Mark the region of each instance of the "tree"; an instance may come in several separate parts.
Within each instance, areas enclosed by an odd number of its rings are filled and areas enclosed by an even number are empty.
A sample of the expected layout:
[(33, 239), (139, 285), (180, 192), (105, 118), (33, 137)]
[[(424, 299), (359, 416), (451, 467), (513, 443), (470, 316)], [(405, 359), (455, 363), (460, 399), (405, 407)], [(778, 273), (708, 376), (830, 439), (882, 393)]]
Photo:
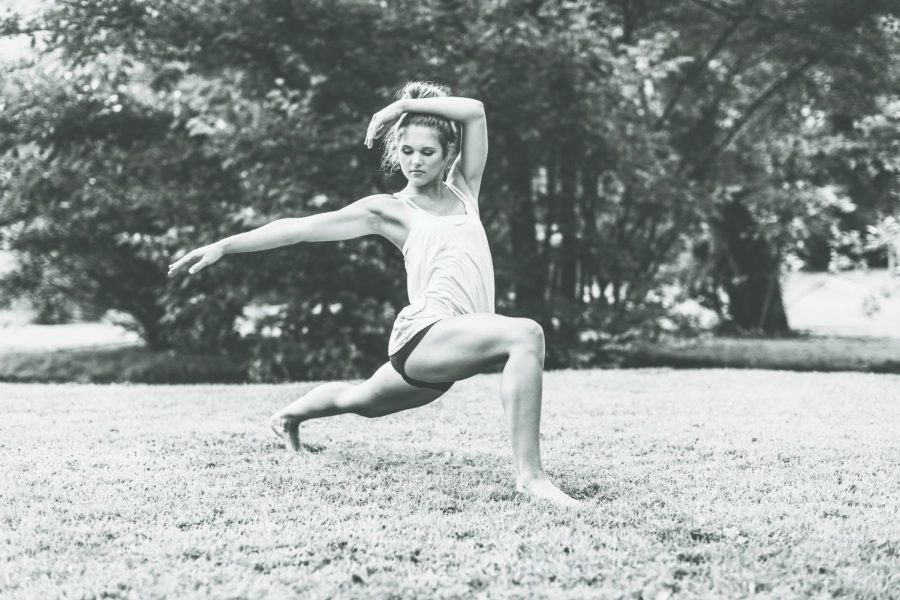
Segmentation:
[[(809, 202), (798, 173), (772, 166), (772, 156), (759, 153), (760, 147), (777, 145), (777, 139), (802, 129), (810, 112), (851, 115), (851, 121), (873, 108), (872, 100), (892, 87), (888, 67), (897, 53), (885, 31), (883, 17), (893, 8), (887, 2), (790, 2), (753, 0), (726, 2), (691, 0), (669, 9), (669, 16), (681, 15), (681, 41), (675, 51), (695, 57), (674, 83), (657, 126), (673, 128), (688, 175), (704, 186), (715, 203), (708, 212), (709, 232), (714, 236), (713, 287), (722, 286), (729, 296), (730, 315), (739, 328), (780, 334), (789, 331), (778, 280), (785, 248), (795, 242), (789, 235), (796, 228), (784, 215), (783, 202)], [(654, 29), (662, 20), (647, 12), (641, 20)], [(834, 173), (818, 173), (819, 186), (836, 181)], [(795, 194), (777, 193), (786, 187), (799, 192)], [(718, 32), (709, 42), (709, 29)]]
[[(892, 174), (890, 128), (860, 128), (887, 115), (894, 80), (888, 67), (899, 53), (877, 19), (889, 9), (882, 1), (682, 0), (671, 3), (551, 0), (328, 2), (321, 0), (178, 0), (157, 5), (128, 0), (87, 3), (62, 0), (35, 23), (7, 22), (8, 30), (45, 30), (42, 64), (3, 83), (11, 99), (1, 124), (3, 163), (11, 174), (0, 181), (0, 233), (24, 266), (0, 283), (7, 294), (60, 295), (103, 310), (113, 307), (132, 315), (135, 326), (153, 347), (234, 353), (257, 379), (361, 376), (383, 361), (388, 328), (405, 299), (399, 258), (391, 245), (378, 239), (293, 247), (261, 254), (237, 255), (192, 279), (166, 280), (164, 270), (170, 259), (189, 248), (280, 218), (330, 210), (395, 184), (377, 174), (378, 157), (361, 146), (368, 117), (407, 79), (436, 79), (483, 100), (488, 114), (491, 149), (480, 202), (496, 262), (498, 311), (538, 318), (548, 334), (548, 367), (586, 365), (605, 340), (651, 334), (663, 326), (690, 249), (703, 260), (688, 288), (743, 329), (786, 332), (778, 275), (787, 258), (815, 231), (832, 232), (848, 194), (860, 206), (866, 185), (884, 185), (879, 216), (893, 200), (895, 187), (861, 178), (860, 163)], [(252, 327), (243, 322), (245, 309), (264, 302), (270, 308)]]

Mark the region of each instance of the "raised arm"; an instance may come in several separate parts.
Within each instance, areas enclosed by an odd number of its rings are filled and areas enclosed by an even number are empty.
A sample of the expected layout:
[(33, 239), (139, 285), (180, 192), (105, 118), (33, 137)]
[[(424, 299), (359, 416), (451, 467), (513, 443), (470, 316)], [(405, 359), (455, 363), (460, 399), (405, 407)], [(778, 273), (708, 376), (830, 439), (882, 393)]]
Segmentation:
[(430, 114), (458, 122), (462, 129), (460, 152), (452, 168), (464, 178), (474, 197), (478, 197), (488, 151), (487, 125), (483, 104), (478, 100), (462, 97), (446, 96), (442, 97), (407, 99), (398, 100), (374, 115), (367, 132), (366, 145), (371, 148), (375, 139), (386, 133), (393, 124), (406, 112)]
[(215, 262), (225, 254), (260, 251), (302, 242), (316, 242), (346, 240), (372, 234), (384, 234), (384, 222), (380, 196), (376, 195), (361, 199), (339, 210), (304, 217), (279, 219), (253, 230), (227, 237), (212, 244), (193, 250), (169, 266), (169, 276), (181, 267), (199, 258), (188, 271), (192, 274)]

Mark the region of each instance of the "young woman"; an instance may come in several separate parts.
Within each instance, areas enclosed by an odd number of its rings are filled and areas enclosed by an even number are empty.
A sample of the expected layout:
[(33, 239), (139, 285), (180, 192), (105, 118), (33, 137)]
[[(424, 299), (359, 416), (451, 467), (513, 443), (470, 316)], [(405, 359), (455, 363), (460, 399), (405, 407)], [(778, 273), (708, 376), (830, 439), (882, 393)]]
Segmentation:
[(456, 381), (470, 377), (489, 366), (503, 363), (500, 391), (510, 431), (518, 491), (562, 505), (573, 506), (580, 504), (549, 482), (542, 465), (539, 444), (544, 340), (542, 328), (534, 320), (494, 315), (494, 284), (491, 254), (479, 216), (478, 199), (488, 146), (486, 120), (481, 101), (451, 96), (446, 88), (425, 82), (409, 82), (396, 94), (398, 99), (372, 116), (364, 142), (371, 149), (376, 139), (384, 136), (383, 166), (389, 171), (400, 168), (408, 183), (400, 193), (370, 195), (336, 211), (299, 218), (282, 218), (259, 228), (195, 249), (170, 265), (170, 274), (195, 260), (188, 273), (195, 273), (229, 253), (258, 251), (296, 243), (344, 240), (372, 234), (382, 235), (403, 252), (410, 304), (398, 314), (389, 341), (389, 361), (359, 385), (337, 382), (322, 384), (272, 416), (272, 427), (290, 449), (300, 450), (298, 426), (306, 420), (346, 413), (377, 417), (425, 405), (439, 398)]

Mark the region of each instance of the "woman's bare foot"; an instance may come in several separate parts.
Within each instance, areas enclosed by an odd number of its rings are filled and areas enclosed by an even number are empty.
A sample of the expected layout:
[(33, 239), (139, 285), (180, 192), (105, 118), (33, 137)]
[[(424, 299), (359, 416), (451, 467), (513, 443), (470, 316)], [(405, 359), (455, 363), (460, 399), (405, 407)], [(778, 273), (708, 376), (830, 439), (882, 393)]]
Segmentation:
[(295, 451), (299, 451), (301, 447), (299, 439), (299, 420), (280, 417), (277, 413), (270, 418), (270, 424), (272, 429), (284, 443), (286, 449)]
[(557, 506), (568, 508), (574, 508), (583, 506), (582, 503), (569, 496), (544, 477), (527, 480), (521, 480), (517, 482), (516, 489), (517, 492), (530, 496), (536, 499), (548, 501)]

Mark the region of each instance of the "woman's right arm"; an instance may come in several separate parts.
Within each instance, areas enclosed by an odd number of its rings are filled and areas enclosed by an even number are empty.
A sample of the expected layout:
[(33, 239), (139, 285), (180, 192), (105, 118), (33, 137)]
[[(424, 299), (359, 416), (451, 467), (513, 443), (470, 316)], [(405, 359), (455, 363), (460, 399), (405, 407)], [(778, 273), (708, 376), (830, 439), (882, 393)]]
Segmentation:
[(265, 250), (301, 242), (316, 242), (345, 240), (372, 234), (384, 233), (384, 221), (381, 209), (381, 197), (377, 195), (361, 199), (339, 210), (305, 217), (279, 219), (253, 230), (227, 237), (212, 244), (193, 250), (169, 266), (169, 276), (182, 266), (196, 259), (201, 259), (188, 270), (192, 274), (215, 262), (225, 254), (249, 252)]

